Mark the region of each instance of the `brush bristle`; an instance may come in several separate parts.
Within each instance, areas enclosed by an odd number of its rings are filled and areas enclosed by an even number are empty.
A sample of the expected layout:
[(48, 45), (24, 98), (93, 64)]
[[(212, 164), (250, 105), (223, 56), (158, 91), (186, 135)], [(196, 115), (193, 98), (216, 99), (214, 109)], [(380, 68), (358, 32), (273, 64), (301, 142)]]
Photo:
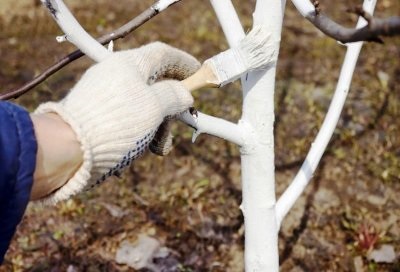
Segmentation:
[(218, 84), (222, 86), (237, 79), (242, 75), (247, 72), (260, 69), (263, 69), (275, 59), (275, 48), (276, 44), (270, 39), (266, 29), (261, 26), (255, 26), (241, 42), (236, 48), (232, 48), (219, 54), (208, 60), (206, 62), (212, 69), (214, 74), (218, 80)]
[(274, 44), (271, 43), (270, 38), (266, 30), (263, 26), (255, 26), (248, 34), (240, 43), (238, 49), (243, 58), (244, 62), (245, 62), (247, 67), (247, 71), (262, 69), (266, 67), (273, 59), (274, 55), (275, 55)]

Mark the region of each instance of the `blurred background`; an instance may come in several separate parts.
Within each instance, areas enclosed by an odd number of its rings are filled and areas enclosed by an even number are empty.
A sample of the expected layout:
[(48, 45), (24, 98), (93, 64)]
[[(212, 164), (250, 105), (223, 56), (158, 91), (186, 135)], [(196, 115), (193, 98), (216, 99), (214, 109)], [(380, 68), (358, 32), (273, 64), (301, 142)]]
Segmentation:
[[(179, 122), (174, 127), (174, 149), (170, 155), (161, 158), (149, 153), (126, 170), (121, 179), (113, 179), (94, 190), (52, 207), (31, 204), (20, 226), (0, 271), (243, 271), (243, 219), (241, 214), (240, 153), (236, 146), (211, 136), (201, 135), (195, 144), (191, 143), (192, 130)], [(385, 44), (368, 43), (362, 50), (348, 99), (338, 127), (312, 183), (283, 222), (279, 240), (281, 271), (400, 271), (400, 54), (400, 38), (384, 38)], [(289, 0), (286, 11), (278, 69), (276, 96), (276, 122), (275, 126), (277, 195), (281, 194), (297, 172), (321, 124), (333, 93), (346, 48), (326, 37), (298, 14)], [(38, 0), (0, 0), (0, 92), (5, 92), (28, 81), (69, 52), (75, 49), (70, 43), (56, 43), (55, 36), (63, 34)], [(128, 49), (159, 40), (188, 51), (202, 61), (228, 47), (209, 2), (184, 0), (157, 16), (124, 39), (115, 43), (115, 50)], [(92, 1), (66, 0), (67, 4), (81, 23), (93, 36), (98, 37), (120, 26), (154, 3), (148, 0)], [(14, 102), (33, 110), (41, 102), (61, 99), (93, 62), (83, 57), (58, 72), (48, 80)], [(241, 116), (241, 91), (239, 82), (218, 90), (202, 90), (195, 94), (195, 106), (201, 111), (236, 122)], [(357, 17), (345, 10), (363, 3), (359, 0), (337, 1), (320, 0), (322, 10), (339, 22), (354, 27)], [(146, 256), (152, 260), (140, 267), (125, 264), (115, 256), (124, 245), (132, 248), (149, 245), (149, 241), (157, 245), (154, 255)], [(250, 29), (255, 0), (236, 1), (235, 5), (246, 30)], [(379, 0), (375, 16), (382, 17), (400, 15), (400, 2), (396, 0)], [(390, 258), (394, 250), (396, 258)]]

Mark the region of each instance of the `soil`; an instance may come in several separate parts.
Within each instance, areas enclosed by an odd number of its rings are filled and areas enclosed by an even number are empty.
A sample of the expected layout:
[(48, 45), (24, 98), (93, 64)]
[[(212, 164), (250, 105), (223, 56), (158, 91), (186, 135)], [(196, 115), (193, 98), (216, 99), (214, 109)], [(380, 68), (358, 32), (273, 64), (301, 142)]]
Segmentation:
[[(116, 252), (123, 242), (135, 242), (141, 234), (153, 237), (169, 250), (169, 256), (155, 261), (159, 271), (243, 271), (243, 218), (241, 214), (240, 153), (236, 146), (214, 137), (202, 135), (192, 145), (190, 128), (178, 123), (174, 125), (174, 149), (170, 155), (162, 158), (149, 153), (129, 167), (119, 179), (115, 178), (95, 189), (52, 207), (44, 207), (36, 203), (30, 205), (12, 243), (1, 271), (136, 271), (127, 266), (116, 262)], [(310, 185), (283, 222), (279, 237), (281, 271), (400, 271), (400, 73), (400, 38), (384, 38), (385, 44), (366, 43), (360, 57), (347, 102), (334, 136)], [(346, 47), (325, 36), (299, 15), (292, 4), (288, 1), (278, 68), (276, 95), (276, 123), (275, 132), (277, 197), (283, 192), (298, 170), (321, 124), (333, 93)], [(2, 0), (0, 7), (0, 80), (1, 92), (17, 87), (31, 79), (75, 47), (67, 43), (58, 44), (54, 37), (62, 33), (38, 0)], [(208, 1), (182, 1), (154, 18), (126, 38), (115, 43), (116, 50), (138, 47), (149, 42), (159, 40), (180, 48), (204, 60), (228, 47)], [(118, 27), (152, 4), (150, 0), (86, 1), (66, 1), (84, 27), (94, 36), (100, 36)], [(92, 63), (88, 58), (81, 58), (14, 102), (33, 110), (41, 102), (61, 99)], [(220, 90), (205, 90), (195, 94), (196, 109), (236, 122), (241, 116), (241, 93), (239, 83), (234, 83)], [(336, 1), (320, 0), (321, 9), (339, 22), (352, 27), (357, 17), (345, 11), (362, 1)], [(397, 259), (390, 263), (378, 263), (368, 259), (369, 253), (384, 245), (393, 246)], [(376, 16), (381, 17), (400, 15), (400, 2), (395, 0), (378, 1)], [(249, 30), (255, 1), (236, 1), (235, 5), (245, 28)]]

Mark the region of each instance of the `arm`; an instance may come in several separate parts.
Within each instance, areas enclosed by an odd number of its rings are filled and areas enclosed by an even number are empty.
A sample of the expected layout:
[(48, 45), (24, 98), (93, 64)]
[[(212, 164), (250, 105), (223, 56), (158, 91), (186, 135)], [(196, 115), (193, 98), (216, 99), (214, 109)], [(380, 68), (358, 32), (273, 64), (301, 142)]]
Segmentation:
[(37, 200), (48, 195), (66, 183), (78, 169), (82, 163), (82, 159), (83, 155), (78, 141), (75, 134), (69, 125), (62, 120), (57, 114), (51, 113), (45, 114), (32, 114), (31, 117), (33, 124), (37, 141), (38, 148), (36, 158), (36, 166), (34, 176), (34, 181), (30, 196), (31, 200)]
[(192, 94), (177, 80), (165, 80), (154, 83), (158, 78), (175, 78), (182, 79), (197, 70), (200, 64), (190, 55), (161, 43), (154, 43), (138, 49), (115, 53), (106, 60), (90, 68), (65, 98), (58, 102), (50, 102), (40, 105), (34, 114), (29, 115), (27, 111), (11, 103), (0, 101), (0, 264), (30, 199), (52, 204), (67, 199), (85, 189), (89, 189), (101, 183), (110, 176), (114, 175), (127, 166), (141, 155), (149, 145), (156, 131), (165, 118), (177, 115), (190, 107), (193, 102)]

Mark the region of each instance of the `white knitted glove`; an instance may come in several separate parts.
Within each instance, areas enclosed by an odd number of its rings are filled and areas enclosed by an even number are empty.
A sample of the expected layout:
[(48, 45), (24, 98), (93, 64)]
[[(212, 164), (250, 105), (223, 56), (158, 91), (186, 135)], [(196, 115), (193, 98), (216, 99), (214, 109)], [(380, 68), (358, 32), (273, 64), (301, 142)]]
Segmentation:
[(159, 78), (185, 78), (200, 67), (198, 61), (187, 53), (161, 43), (157, 42), (132, 50), (117, 52), (102, 62), (90, 67), (65, 98), (58, 103), (50, 102), (40, 105), (34, 113), (56, 112), (71, 126), (81, 144), (84, 160), (82, 166), (66, 184), (47, 197), (43, 202), (54, 203), (66, 199), (81, 191), (92, 187), (102, 182), (108, 177), (116, 174), (144, 152), (146, 148), (152, 140), (159, 126), (167, 116), (173, 116), (189, 108), (193, 102), (192, 96), (179, 81), (171, 80), (165, 80), (149, 85)]

